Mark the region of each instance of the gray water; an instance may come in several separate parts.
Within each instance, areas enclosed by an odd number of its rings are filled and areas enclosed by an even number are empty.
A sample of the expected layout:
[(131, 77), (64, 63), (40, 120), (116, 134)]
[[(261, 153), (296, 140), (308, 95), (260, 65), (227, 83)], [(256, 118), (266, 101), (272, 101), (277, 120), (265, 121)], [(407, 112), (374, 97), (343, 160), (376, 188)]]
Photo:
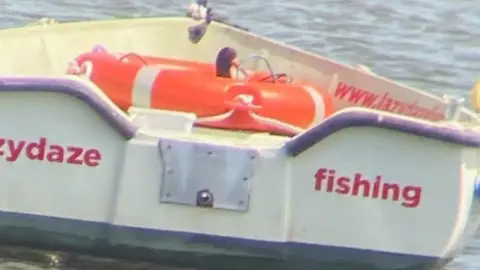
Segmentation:
[[(399, 1), (363, 0), (297, 0), (293, 1), (283, 0), (266, 1), (256, 0), (210, 0), (216, 12), (228, 17), (231, 22), (248, 28), (253, 32), (262, 34), (338, 60), (350, 64), (364, 64), (379, 74), (406, 84), (436, 93), (455, 93), (467, 96), (479, 73), (477, 64), (480, 60), (480, 49), (477, 53), (480, 42), (480, 6), (477, 1), (469, 0), (456, 1), (448, 0), (403, 0)], [(53, 17), (60, 21), (95, 19), (106, 19), (124, 17), (146, 17), (183, 14), (187, 1), (183, 0), (45, 0), (41, 1), (23, 0), (1, 0), (0, 6), (3, 16), (0, 20), (1, 27), (11, 27), (20, 26), (43, 17)], [(469, 245), (463, 254), (448, 269), (480, 269), (480, 260), (476, 258), (480, 253), (480, 234)], [(0, 269), (44, 269), (26, 263), (0, 264)]]

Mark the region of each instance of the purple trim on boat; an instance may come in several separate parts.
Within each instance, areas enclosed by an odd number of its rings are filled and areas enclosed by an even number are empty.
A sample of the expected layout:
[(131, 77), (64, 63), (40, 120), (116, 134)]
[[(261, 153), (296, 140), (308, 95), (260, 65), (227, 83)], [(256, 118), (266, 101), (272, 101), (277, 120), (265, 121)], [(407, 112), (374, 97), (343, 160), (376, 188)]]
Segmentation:
[(367, 111), (348, 111), (331, 117), (309, 130), (293, 138), (286, 143), (285, 147), (289, 155), (296, 156), (300, 154), (323, 139), (340, 130), (351, 127), (372, 127), (392, 130), (424, 137), (439, 140), (450, 143), (473, 147), (480, 147), (480, 132), (469, 130), (464, 131), (449, 127), (441, 127), (429, 125), (403, 118), (387, 115), (381, 115), (380, 113)]
[(77, 98), (88, 104), (93, 109), (109, 124), (127, 139), (132, 138), (135, 134), (138, 128), (138, 127), (128, 120), (123, 117), (100, 97), (96, 94), (86, 85), (77, 81), (61, 78), (48, 78), (26, 77), (0, 77), (0, 92), (12, 92), (16, 91), (23, 92), (53, 92), (66, 94)]

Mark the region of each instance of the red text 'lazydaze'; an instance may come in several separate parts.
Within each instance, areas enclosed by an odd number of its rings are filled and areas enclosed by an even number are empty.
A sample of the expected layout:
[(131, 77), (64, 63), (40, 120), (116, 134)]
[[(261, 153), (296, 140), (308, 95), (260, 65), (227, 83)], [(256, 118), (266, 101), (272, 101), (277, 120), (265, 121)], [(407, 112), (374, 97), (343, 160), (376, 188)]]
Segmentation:
[(334, 93), (334, 97), (348, 102), (352, 104), (369, 108), (391, 112), (424, 119), (437, 121), (444, 118), (443, 111), (437, 106), (430, 108), (423, 107), (417, 104), (417, 101), (408, 103), (395, 99), (387, 92), (381, 95), (362, 89), (353, 86), (342, 82), (340, 82), (337, 87)]
[(331, 193), (335, 193), (347, 196), (359, 196), (368, 198), (384, 200), (399, 201), (403, 207), (410, 208), (415, 208), (419, 206), (421, 202), (421, 198), (422, 188), (418, 186), (407, 185), (403, 187), (395, 183), (388, 183), (383, 181), (382, 176), (376, 176), (374, 181), (372, 181), (366, 178), (360, 173), (355, 173), (353, 177), (343, 176), (337, 176), (335, 169), (320, 168), (315, 175), (315, 179), (314, 190), (323, 191)]
[(63, 146), (56, 144), (49, 144), (47, 139), (42, 137), (37, 141), (14, 140), (2, 138), (0, 138), (0, 157), (5, 157), (5, 160), (9, 162), (15, 162), (24, 154), (28, 159), (32, 160), (45, 161), (51, 163), (63, 163), (77, 165), (85, 165), (91, 167), (95, 167), (99, 165), (101, 160), (101, 152), (97, 149), (87, 149), (76, 146)]

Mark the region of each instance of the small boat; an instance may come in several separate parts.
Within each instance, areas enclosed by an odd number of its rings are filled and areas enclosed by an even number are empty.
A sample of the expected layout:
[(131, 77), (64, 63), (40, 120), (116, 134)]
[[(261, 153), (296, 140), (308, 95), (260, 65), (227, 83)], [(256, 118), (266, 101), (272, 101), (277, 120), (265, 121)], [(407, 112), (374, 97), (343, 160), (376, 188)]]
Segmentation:
[[(479, 227), (480, 188), (479, 167), (480, 141), (479, 118), (456, 97), (440, 97), (390, 81), (364, 68), (350, 67), (331, 60), (225, 24), (213, 22), (189, 39), (184, 32), (200, 23), (189, 18), (151, 18), (139, 19), (66, 23), (1, 30), (0, 107), (2, 120), (0, 143), (0, 243), (78, 252), (92, 255), (158, 262), (168, 266), (215, 270), (312, 269), (424, 270), (442, 267), (455, 258)], [(197, 73), (201, 84), (236, 85), (234, 81), (215, 81), (210, 63), (224, 46), (233, 46), (242, 57), (255, 54), (265, 57), (274, 71), (286, 73), (300, 84), (247, 81), (235, 90), (220, 92), (218, 87), (204, 87), (189, 77), (175, 81), (163, 99), (127, 97), (125, 93), (132, 93), (132, 79), (145, 68), (139, 59), (143, 59), (155, 78), (159, 76), (158, 69), (167, 67), (171, 78)], [(292, 91), (311, 84), (326, 102), (330, 99), (333, 107), (317, 120), (293, 114), (311, 110), (304, 91)], [(66, 64), (80, 55), (89, 58), (94, 64), (78, 64), (81, 76), (65, 76)], [(114, 54), (91, 50), (95, 44), (101, 44), (111, 52), (122, 52), (131, 64)], [(187, 95), (196, 86), (201, 87), (201, 95)], [(256, 71), (270, 73), (267, 67), (259, 67)], [(229, 112), (236, 117), (217, 119)], [(294, 98), (300, 107), (287, 103)], [(154, 90), (149, 85), (142, 90)]]

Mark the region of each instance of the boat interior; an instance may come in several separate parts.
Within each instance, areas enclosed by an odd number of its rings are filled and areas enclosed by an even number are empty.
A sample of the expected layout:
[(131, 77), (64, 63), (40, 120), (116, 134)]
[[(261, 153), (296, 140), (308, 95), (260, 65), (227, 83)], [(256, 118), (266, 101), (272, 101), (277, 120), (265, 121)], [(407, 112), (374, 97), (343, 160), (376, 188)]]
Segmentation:
[[(262, 61), (247, 61), (248, 68), (268, 72), (270, 67), (274, 73), (285, 73), (291, 77), (314, 82), (331, 92), (337, 85), (339, 76), (358, 84), (373, 84), (368, 80), (375, 80), (375, 87), (391, 89), (398, 92), (404, 91), (406, 95), (415, 95), (430, 101), (446, 106), (442, 99), (431, 94), (394, 83), (386, 79), (380, 79), (352, 67), (348, 67), (323, 57), (273, 41), (269, 39), (220, 23), (212, 23), (202, 40), (195, 44), (188, 40), (187, 28), (199, 22), (186, 18), (175, 18), (155, 18), (128, 20), (94, 21), (75, 23), (44, 24), (14, 29), (0, 30), (0, 56), (4, 62), (0, 67), (0, 73), (5, 75), (46, 76), (61, 76), (65, 74), (68, 63), (78, 55), (91, 50), (94, 45), (100, 44), (112, 52), (133, 52), (143, 55), (184, 59), (207, 63), (214, 63), (218, 50), (228, 46), (236, 49), (241, 59), (256, 55), (268, 60), (268, 65), (258, 63)], [(154, 133), (160, 130), (164, 133), (174, 132), (176, 137), (179, 132), (186, 134), (195, 134), (200, 137), (220, 139), (224, 138), (230, 141), (246, 141), (267, 143), (276, 146), (284, 143), (289, 137), (271, 135), (267, 133), (216, 130), (192, 126), (196, 116), (188, 113), (145, 109), (132, 107), (126, 115), (146, 132)], [(336, 107), (337, 114), (340, 110), (355, 106), (342, 104)], [(471, 115), (463, 112), (463, 117), (471, 120)], [(103, 99), (109, 99), (104, 94)]]
[(194, 123), (196, 116), (191, 113), (166, 111), (162, 110), (155, 110), (133, 107), (128, 112), (128, 116), (134, 123), (140, 127), (142, 132), (146, 134), (159, 135), (165, 136), (171, 138), (178, 138), (189, 139), (192, 135), (196, 140), (207, 141), (213, 141), (219, 144), (247, 145), (254, 146), (261, 146), (265, 148), (277, 148), (283, 145), (289, 138), (289, 137), (262, 132), (243, 131), (222, 129), (215, 129), (195, 126)]

